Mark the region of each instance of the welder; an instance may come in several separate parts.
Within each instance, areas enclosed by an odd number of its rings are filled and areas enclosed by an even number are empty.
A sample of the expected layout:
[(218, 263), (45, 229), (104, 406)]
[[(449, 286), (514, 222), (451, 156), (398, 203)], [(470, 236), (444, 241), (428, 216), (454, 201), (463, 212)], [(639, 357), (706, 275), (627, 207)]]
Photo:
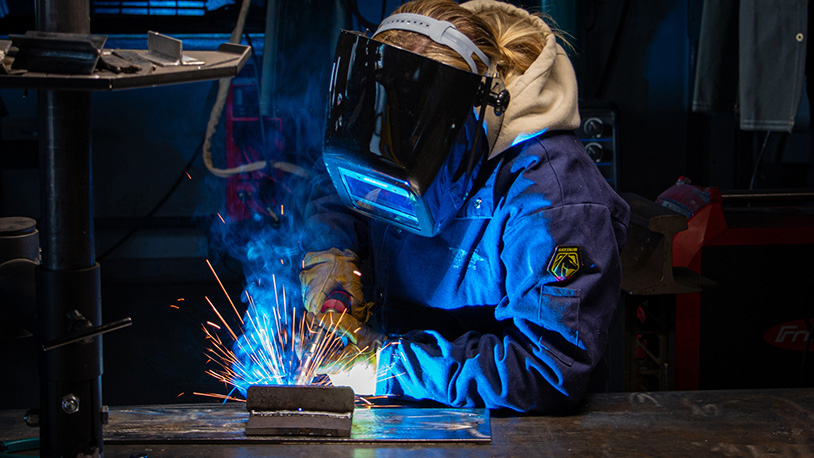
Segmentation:
[[(389, 394), (461, 407), (509, 408), (517, 411), (562, 412), (574, 407), (588, 390), (601, 389), (607, 378), (603, 368), (609, 327), (620, 297), (620, 254), (630, 210), (602, 176), (573, 132), (579, 123), (575, 72), (557, 36), (544, 18), (496, 0), (474, 0), (460, 4), (449, 0), (422, 0), (406, 3), (383, 21), (372, 37), (346, 30), (340, 34), (331, 77), (323, 155), (324, 174), (316, 182), (306, 214), (308, 228), (300, 277), (306, 309), (337, 328), (348, 346), (321, 367), (337, 385), (350, 384), (358, 394)], [(337, 302), (337, 291), (346, 298)]]

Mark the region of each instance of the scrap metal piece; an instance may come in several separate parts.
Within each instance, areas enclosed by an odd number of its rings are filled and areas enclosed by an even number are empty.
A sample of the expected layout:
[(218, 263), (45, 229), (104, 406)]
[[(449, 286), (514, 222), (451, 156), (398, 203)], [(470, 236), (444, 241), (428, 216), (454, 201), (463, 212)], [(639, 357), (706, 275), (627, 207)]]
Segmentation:
[(10, 34), (9, 38), (19, 50), (12, 65), (12, 69), (21, 69), (31, 72), (62, 74), (79, 74), (88, 75), (93, 73), (102, 50), (107, 39), (107, 35), (91, 35), (55, 32), (28, 31), (23, 35)]
[(187, 56), (183, 55), (183, 46), (182, 41), (153, 31), (148, 31), (148, 52), (144, 57), (148, 60), (160, 66), (197, 65), (204, 65), (205, 61)]
[(349, 387), (317, 386), (252, 386), (247, 389), (246, 407), (250, 414), (246, 427), (246, 436), (266, 435), (273, 436), (295, 435), (350, 437), (355, 399), (353, 390)]
[(112, 51), (103, 51), (96, 68), (109, 71), (117, 74), (126, 73), (132, 74), (141, 71), (141, 66), (131, 61), (121, 57)]

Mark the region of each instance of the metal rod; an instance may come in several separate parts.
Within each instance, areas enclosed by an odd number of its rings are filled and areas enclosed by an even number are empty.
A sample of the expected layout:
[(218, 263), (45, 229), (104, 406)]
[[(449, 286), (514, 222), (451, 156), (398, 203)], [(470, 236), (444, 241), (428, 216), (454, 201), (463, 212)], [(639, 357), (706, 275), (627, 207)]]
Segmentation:
[(729, 202), (769, 201), (770, 202), (799, 202), (814, 201), (814, 191), (801, 189), (779, 189), (775, 190), (751, 191), (739, 191), (737, 190), (721, 191), (721, 196), (722, 200)]
[(132, 325), (132, 319), (129, 317), (99, 326), (95, 326), (73, 334), (45, 343), (42, 347), (43, 351), (47, 351), (84, 340), (90, 338), (126, 327)]

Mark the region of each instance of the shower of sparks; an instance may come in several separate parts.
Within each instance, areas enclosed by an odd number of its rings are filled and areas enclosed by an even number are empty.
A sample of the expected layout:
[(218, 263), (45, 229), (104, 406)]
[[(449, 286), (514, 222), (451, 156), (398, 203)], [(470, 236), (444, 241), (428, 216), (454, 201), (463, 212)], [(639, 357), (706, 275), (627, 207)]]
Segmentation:
[(244, 323), (234, 303), (229, 295), (220, 279), (209, 260), (207, 258), (206, 262), (211, 271), (216, 279), (223, 292), (230, 304), (241, 325), (245, 324)]
[[(248, 306), (244, 320), (234, 304), (229, 298), (231, 308), (243, 328), (239, 336), (228, 320), (209, 298), (204, 298), (217, 317), (217, 322), (208, 321), (202, 327), (210, 346), (206, 350), (208, 358), (219, 367), (207, 370), (206, 374), (234, 388), (245, 397), (248, 386), (256, 385), (326, 384), (319, 378), (315, 381), (316, 372), (330, 355), (338, 353), (342, 347), (342, 342), (330, 324), (321, 325), (310, 321), (301, 310), (291, 305), (287, 299), (285, 285), (278, 286), (276, 277), (272, 275), (273, 304), (257, 304), (252, 296), (246, 291)], [(198, 395), (229, 400), (239, 399), (229, 395), (194, 393)], [(206, 261), (228, 299), (228, 294), (211, 264)], [(302, 364), (304, 355), (309, 357), (310, 364)], [(225, 330), (228, 338), (221, 337), (220, 330)]]
[(193, 392), (194, 395), (206, 397), (210, 397), (230, 401), (245, 402), (245, 399), (238, 398), (231, 396), (212, 393), (207, 393)]
[[(228, 394), (192, 392), (193, 395), (229, 401), (244, 402), (248, 387), (256, 385), (327, 385), (331, 383), (329, 378), (317, 372), (329, 363), (335, 369), (342, 371), (348, 370), (355, 364), (367, 364), (375, 355), (366, 348), (359, 349), (357, 353), (343, 352), (344, 342), (337, 332), (337, 323), (318, 321), (312, 315), (306, 316), (301, 307), (292, 305), (288, 299), (285, 284), (278, 285), (276, 275), (271, 275), (271, 294), (263, 289), (269, 286), (259, 279), (251, 285), (265, 301), (258, 305), (248, 288), (243, 292), (248, 306), (243, 318), (233, 302), (211, 263), (207, 260), (207, 264), (227, 299), (234, 317), (229, 314), (224, 316), (218, 308), (208, 297), (204, 298), (217, 317), (217, 322), (207, 321), (201, 325), (209, 345), (205, 351), (210, 361), (218, 368), (205, 370), (206, 374), (232, 388)], [(390, 396), (360, 396), (356, 395), (356, 408), (392, 407), (396, 406), (382, 400), (390, 400)], [(229, 322), (241, 324), (238, 333)], [(396, 378), (402, 374), (389, 375)], [(397, 345), (393, 342), (386, 345)]]

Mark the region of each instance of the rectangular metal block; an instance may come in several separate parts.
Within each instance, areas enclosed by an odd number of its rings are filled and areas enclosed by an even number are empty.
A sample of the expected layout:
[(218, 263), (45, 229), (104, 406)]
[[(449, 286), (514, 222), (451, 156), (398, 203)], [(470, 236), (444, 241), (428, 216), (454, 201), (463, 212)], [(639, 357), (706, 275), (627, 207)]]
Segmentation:
[(309, 411), (343, 413), (352, 412), (354, 408), (355, 398), (353, 390), (349, 387), (319, 386), (279, 386), (258, 385), (247, 388), (247, 411)]
[(350, 437), (355, 400), (355, 395), (350, 387), (300, 386), (251, 386), (247, 391), (247, 409), (250, 413), (245, 432), (247, 436), (259, 436), (263, 435), (278, 436), (325, 436)]

